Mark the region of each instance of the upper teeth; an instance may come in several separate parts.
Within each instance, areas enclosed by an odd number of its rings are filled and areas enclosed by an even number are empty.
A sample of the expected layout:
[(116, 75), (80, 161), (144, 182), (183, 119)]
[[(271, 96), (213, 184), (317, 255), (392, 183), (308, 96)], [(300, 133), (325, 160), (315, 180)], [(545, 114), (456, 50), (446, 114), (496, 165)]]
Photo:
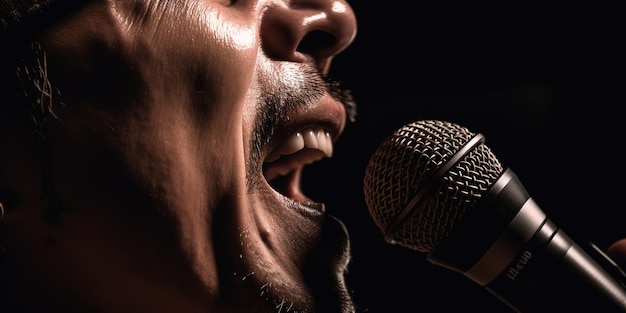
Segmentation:
[(318, 129), (306, 128), (291, 135), (275, 150), (267, 157), (266, 162), (271, 162), (277, 160), (282, 155), (288, 155), (293, 154), (305, 148), (305, 147), (319, 150), (323, 152), (326, 157), (331, 157), (333, 152), (332, 140), (330, 134), (326, 131), (320, 128)]

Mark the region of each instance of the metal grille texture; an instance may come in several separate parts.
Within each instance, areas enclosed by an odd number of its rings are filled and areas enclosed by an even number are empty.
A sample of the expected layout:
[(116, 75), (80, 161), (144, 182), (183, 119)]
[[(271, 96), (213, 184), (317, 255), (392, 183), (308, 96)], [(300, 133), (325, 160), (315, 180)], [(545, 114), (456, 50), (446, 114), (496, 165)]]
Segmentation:
[(439, 181), (433, 181), (435, 173), (476, 135), (464, 127), (450, 122), (434, 120), (424, 120), (410, 123), (397, 130), (380, 145), (371, 157), (367, 166), (364, 181), (364, 191), (366, 204), (375, 223), (384, 235), (389, 226), (414, 196), (419, 188), (429, 186), (434, 188), (422, 197), (398, 228), (393, 237), (394, 243), (421, 252), (428, 253), (444, 240), (472, 207), (488, 190), (503, 172), (503, 167), (489, 148), (481, 143), (472, 149), (443, 175)]

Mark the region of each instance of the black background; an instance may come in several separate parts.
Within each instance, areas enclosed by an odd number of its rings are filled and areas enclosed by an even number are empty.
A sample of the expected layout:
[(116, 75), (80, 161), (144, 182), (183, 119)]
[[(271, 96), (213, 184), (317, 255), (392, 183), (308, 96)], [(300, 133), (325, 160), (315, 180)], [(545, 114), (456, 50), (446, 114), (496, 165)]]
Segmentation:
[(617, 5), (543, 1), (470, 4), (352, 0), (351, 4), (359, 21), (358, 33), (353, 44), (334, 60), (332, 75), (351, 90), (359, 105), (358, 121), (348, 126), (336, 146), (334, 157), (312, 165), (306, 174), (305, 191), (314, 199), (325, 202), (329, 212), (339, 217), (346, 223), (352, 239), (352, 259), (347, 278), (360, 312), (381, 313), (400, 312), (511, 311), (480, 287), (459, 274), (427, 263), (423, 254), (400, 247), (386, 244), (370, 217), (363, 196), (363, 178), (368, 159), (381, 142), (396, 129), (409, 122), (424, 119), (449, 120), (485, 135), (487, 144), (505, 166), (513, 169), (534, 199), (555, 223), (578, 241), (591, 240), (604, 249), (614, 240), (626, 236), (626, 225), (622, 222), (624, 207), (623, 119), (624, 91), (624, 26)]

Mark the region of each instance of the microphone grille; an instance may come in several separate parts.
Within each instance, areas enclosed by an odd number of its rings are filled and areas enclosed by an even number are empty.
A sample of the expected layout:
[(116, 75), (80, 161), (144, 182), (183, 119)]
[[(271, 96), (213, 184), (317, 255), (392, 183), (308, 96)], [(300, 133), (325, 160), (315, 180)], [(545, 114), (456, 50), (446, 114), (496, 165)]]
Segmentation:
[[(369, 212), (379, 229), (385, 234), (388, 241), (425, 253), (432, 251), (442, 240), (446, 238), (468, 210), (487, 192), (503, 171), (502, 166), (490, 149), (481, 142), (468, 151), (448, 170), (441, 174), (440, 170), (464, 148), (476, 135), (464, 127), (445, 121), (425, 120), (410, 123), (397, 130), (380, 145), (371, 157), (367, 166), (364, 181), (364, 193)], [(416, 195), (425, 190), (426, 192), (389, 234), (389, 228)]]

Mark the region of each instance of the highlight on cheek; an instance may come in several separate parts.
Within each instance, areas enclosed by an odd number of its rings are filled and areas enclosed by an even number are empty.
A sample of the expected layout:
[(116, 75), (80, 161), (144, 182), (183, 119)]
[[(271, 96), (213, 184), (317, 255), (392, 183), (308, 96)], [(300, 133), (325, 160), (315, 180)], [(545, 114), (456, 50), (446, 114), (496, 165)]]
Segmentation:
[(200, 16), (200, 20), (206, 31), (218, 42), (222, 42), (224, 45), (229, 46), (237, 50), (246, 50), (254, 48), (257, 43), (257, 38), (255, 32), (255, 28), (250, 26), (235, 24), (229, 16), (224, 16), (223, 10), (215, 10), (215, 8), (200, 7), (196, 10)]

